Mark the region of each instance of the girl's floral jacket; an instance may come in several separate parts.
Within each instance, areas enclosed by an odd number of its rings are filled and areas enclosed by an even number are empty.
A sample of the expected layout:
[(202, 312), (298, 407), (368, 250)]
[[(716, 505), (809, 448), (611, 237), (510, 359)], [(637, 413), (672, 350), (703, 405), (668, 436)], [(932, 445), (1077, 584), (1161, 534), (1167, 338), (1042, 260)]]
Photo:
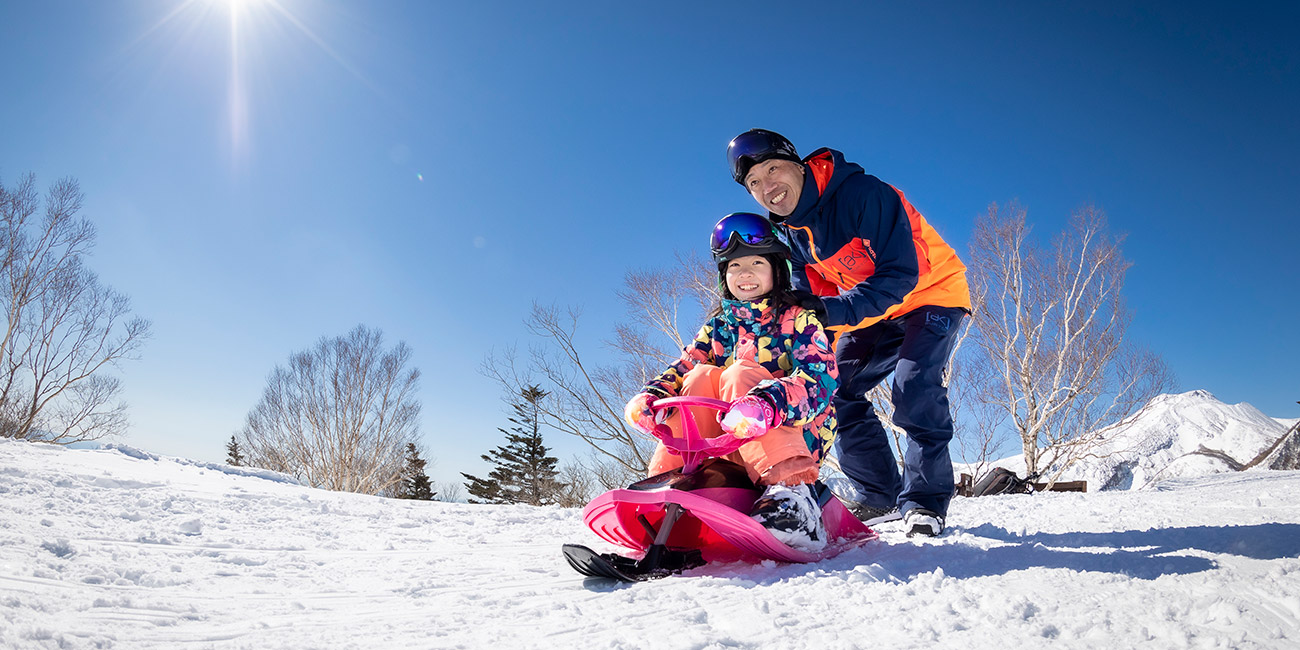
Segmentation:
[(749, 392), (769, 399), (783, 418), (782, 426), (798, 426), (803, 428), (805, 441), (818, 462), (833, 441), (836, 423), (832, 398), (838, 384), (838, 373), (828, 337), (813, 312), (798, 306), (788, 307), (778, 319), (766, 300), (755, 302), (724, 300), (721, 313), (704, 324), (692, 344), (687, 346), (678, 360), (646, 385), (644, 391), (662, 397), (677, 396), (687, 372), (700, 363), (726, 368), (742, 358), (753, 360), (770, 372), (775, 379), (761, 382)]

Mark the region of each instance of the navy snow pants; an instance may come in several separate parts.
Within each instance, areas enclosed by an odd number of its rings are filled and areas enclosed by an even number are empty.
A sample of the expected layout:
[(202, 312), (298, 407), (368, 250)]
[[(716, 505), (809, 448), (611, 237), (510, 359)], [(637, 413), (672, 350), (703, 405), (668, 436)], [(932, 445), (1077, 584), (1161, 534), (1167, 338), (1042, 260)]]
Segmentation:
[[(945, 516), (954, 489), (953, 470), (948, 448), (954, 431), (946, 388), (941, 379), (953, 349), (960, 324), (967, 312), (959, 308), (924, 306), (902, 316), (842, 334), (835, 345), (840, 384), (834, 399), (838, 421), (836, 444), (840, 466), (845, 475), (857, 483), (867, 505), (878, 508), (898, 506), (903, 513), (920, 506)], [(893, 372), (894, 422), (906, 431), (908, 437), (901, 480), (890, 439), (865, 394)]]

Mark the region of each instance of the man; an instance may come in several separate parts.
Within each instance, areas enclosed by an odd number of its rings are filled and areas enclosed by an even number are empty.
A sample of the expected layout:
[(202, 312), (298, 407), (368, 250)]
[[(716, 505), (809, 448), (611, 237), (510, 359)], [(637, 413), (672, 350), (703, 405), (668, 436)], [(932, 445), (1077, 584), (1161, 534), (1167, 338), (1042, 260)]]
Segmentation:
[[(858, 486), (862, 501), (848, 505), (867, 524), (903, 518), (908, 535), (937, 536), (943, 531), (948, 504), (954, 491), (953, 472), (948, 447), (954, 431), (943, 376), (961, 321), (972, 307), (963, 263), (900, 191), (845, 160), (842, 153), (825, 147), (802, 159), (787, 139), (771, 130), (753, 129), (734, 138), (727, 149), (732, 175), (789, 235), (792, 245), (793, 285), (820, 297), (828, 330), (835, 334), (840, 383), (834, 401), (839, 423), (836, 443), (841, 470)], [(901, 479), (888, 437), (865, 394), (893, 372), (894, 422), (905, 430), (909, 439)]]

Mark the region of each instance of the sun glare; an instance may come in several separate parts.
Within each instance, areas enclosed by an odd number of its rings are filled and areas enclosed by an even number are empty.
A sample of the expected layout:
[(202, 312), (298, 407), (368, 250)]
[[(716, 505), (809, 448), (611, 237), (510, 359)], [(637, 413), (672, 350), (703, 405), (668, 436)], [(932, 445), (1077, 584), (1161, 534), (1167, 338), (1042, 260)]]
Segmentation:
[(182, 40), (195, 30), (221, 30), (220, 34), (228, 42), (225, 102), (230, 152), (235, 166), (243, 165), (250, 152), (258, 105), (274, 100), (275, 86), (271, 78), (284, 70), (277, 66), (283, 59), (269, 60), (258, 53), (282, 44), (292, 31), (307, 39), (334, 62), (376, 93), (380, 91), (298, 16), (302, 5), (291, 0), (182, 0), (134, 41), (138, 43), (158, 33), (168, 33), (173, 39)]

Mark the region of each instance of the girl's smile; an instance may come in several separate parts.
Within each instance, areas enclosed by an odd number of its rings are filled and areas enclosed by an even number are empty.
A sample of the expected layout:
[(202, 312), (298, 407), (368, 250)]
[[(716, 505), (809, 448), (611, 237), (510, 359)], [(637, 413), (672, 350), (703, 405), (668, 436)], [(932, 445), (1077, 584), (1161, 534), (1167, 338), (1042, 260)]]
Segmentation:
[(760, 298), (770, 293), (773, 287), (773, 270), (767, 259), (760, 255), (751, 255), (728, 261), (726, 269), (726, 280), (727, 288), (737, 300), (750, 301)]

